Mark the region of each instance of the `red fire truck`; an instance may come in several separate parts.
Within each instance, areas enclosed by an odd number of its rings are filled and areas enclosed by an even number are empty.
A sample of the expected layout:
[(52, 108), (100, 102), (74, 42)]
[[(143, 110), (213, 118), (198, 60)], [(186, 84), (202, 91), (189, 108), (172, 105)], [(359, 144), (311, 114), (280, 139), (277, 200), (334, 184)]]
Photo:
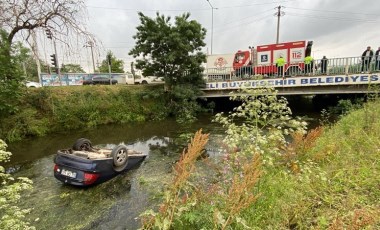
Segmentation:
[(293, 42), (290, 42), (257, 46), (256, 49), (250, 46), (250, 50), (244, 51), (239, 50), (235, 55), (234, 59), (233, 68), (237, 76), (246, 74), (251, 75), (257, 74), (266, 75), (273, 75), (277, 73), (276, 60), (278, 58), (281, 56), (285, 59), (286, 64), (284, 66), (285, 75), (292, 75), (300, 72), (304, 70), (304, 57), (311, 55), (312, 41), (297, 41)]

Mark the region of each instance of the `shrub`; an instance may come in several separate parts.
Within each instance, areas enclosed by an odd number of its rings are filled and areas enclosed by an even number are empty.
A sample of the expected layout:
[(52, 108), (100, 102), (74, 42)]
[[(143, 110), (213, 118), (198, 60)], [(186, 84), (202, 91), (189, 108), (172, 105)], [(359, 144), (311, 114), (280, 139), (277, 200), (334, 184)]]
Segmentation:
[[(194, 151), (193, 146), (203, 147), (205, 143), (198, 138), (194, 138), (192, 142), (175, 167), (176, 174), (172, 184), (165, 193), (164, 200), (157, 212), (150, 210), (143, 214), (143, 228), (174, 229), (232, 229), (247, 228), (261, 222), (261, 218), (269, 205), (275, 205), (276, 201), (269, 197), (276, 197), (269, 193), (273, 191), (271, 185), (282, 182), (287, 182), (283, 177), (288, 177), (288, 173), (275, 172), (276, 162), (284, 151), (288, 143), (284, 136), (296, 131), (304, 132), (306, 124), (299, 119), (290, 118), (291, 112), (287, 105), (287, 101), (283, 98), (278, 99), (274, 90), (270, 88), (263, 88), (255, 90), (242, 90), (232, 97), (232, 100), (241, 100), (242, 104), (227, 116), (223, 114), (217, 114), (214, 120), (220, 123), (226, 128), (225, 151), (221, 159), (205, 160), (208, 169), (195, 171), (195, 159), (200, 155), (194, 154), (203, 148), (198, 148)], [(284, 218), (279, 217), (277, 223), (272, 226), (280, 226)], [(285, 193), (286, 187), (276, 187), (280, 193)], [(185, 160), (191, 156), (191, 161)]]
[[(5, 172), (5, 168), (0, 165), (0, 229), (35, 229), (28, 222), (24, 221), (25, 216), (30, 212), (30, 209), (21, 209), (16, 205), (22, 198), (20, 194), (23, 191), (32, 189), (32, 181), (24, 177), (14, 178), (9, 174)], [(7, 144), (4, 141), (0, 139), (0, 163), (6, 162), (10, 160), (11, 153), (6, 151)]]

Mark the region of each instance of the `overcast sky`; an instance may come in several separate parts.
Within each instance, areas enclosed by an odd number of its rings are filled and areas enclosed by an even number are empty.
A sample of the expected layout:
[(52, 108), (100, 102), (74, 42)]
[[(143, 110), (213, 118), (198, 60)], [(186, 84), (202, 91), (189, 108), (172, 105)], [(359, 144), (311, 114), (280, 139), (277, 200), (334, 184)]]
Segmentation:
[[(128, 54), (129, 50), (135, 45), (132, 36), (136, 34), (136, 28), (139, 24), (137, 12), (142, 11), (146, 16), (155, 17), (156, 11), (172, 18), (185, 12), (191, 12), (191, 19), (197, 20), (207, 31), (205, 52), (211, 53), (211, 31), (213, 31), (213, 45), (212, 50), (213, 54), (233, 53), (240, 49), (246, 49), (250, 46), (254, 46), (275, 43), (276, 37), (277, 17), (273, 15), (277, 12), (277, 7), (281, 6), (284, 14), (280, 19), (280, 42), (304, 40), (314, 40), (313, 53), (315, 58), (320, 58), (324, 55), (331, 58), (336, 57), (360, 56), (367, 46), (371, 46), (374, 51), (380, 46), (380, 0), (295, 0), (281, 1), (259, 0), (209, 0), (214, 9), (212, 28), (212, 9), (207, 0), (141, 0), (137, 1), (115, 0), (87, 0), (88, 14), (88, 26), (91, 32), (103, 43), (104, 49), (100, 55), (96, 55), (96, 59), (103, 60), (106, 50), (110, 50), (120, 59), (124, 60), (127, 70), (132, 59)], [(92, 68), (88, 49), (81, 59), (81, 65), (87, 70)]]

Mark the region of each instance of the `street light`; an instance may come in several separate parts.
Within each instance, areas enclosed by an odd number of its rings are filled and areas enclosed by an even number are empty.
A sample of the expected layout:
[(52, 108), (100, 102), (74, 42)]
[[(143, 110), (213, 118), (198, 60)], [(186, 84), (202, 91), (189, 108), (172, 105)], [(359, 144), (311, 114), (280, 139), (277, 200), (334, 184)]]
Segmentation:
[(211, 33), (211, 53), (212, 55), (213, 43), (213, 13), (214, 9), (218, 9), (219, 8), (214, 8), (210, 2), (209, 0), (206, 0), (209, 4), (212, 10), (212, 18)]
[(93, 73), (95, 73), (95, 64), (93, 50), (94, 43), (92, 41), (88, 41), (84, 47), (90, 47), (91, 49), (92, 60), (93, 66)]

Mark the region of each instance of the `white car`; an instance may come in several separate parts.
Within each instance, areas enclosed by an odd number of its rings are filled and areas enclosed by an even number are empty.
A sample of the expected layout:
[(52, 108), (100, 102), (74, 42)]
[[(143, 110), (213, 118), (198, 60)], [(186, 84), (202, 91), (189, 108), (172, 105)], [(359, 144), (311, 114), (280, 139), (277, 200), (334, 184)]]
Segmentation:
[(164, 82), (162, 78), (159, 78), (155, 76), (146, 76), (146, 77), (139, 75), (135, 78), (134, 78), (132, 74), (127, 74), (125, 77), (125, 83), (128, 84), (147, 84), (158, 83), (162, 83)]
[(36, 82), (28, 81), (26, 81), (25, 85), (27, 86), (25, 87), (32, 88), (37, 88), (42, 87), (40, 83)]

